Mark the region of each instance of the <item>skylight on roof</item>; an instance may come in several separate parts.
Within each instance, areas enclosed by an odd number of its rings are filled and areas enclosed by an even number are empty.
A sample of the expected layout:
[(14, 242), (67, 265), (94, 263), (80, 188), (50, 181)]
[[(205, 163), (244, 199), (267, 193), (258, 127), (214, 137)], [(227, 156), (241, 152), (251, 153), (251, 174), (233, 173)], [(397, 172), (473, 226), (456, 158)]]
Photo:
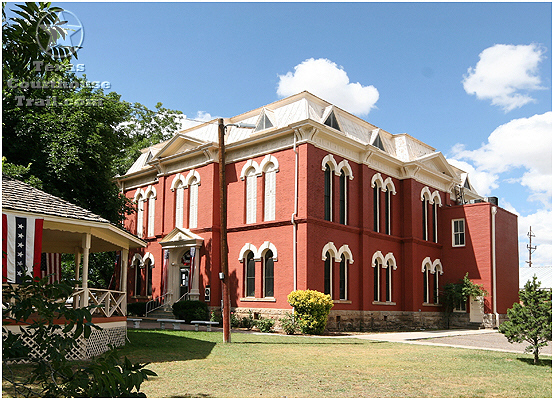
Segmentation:
[(335, 129), (340, 131), (340, 127), (333, 110), (331, 112), (325, 121), (324, 124)]
[(260, 131), (273, 127), (273, 125), (268, 116), (264, 113), (257, 125), (254, 131), (255, 132)]
[(382, 141), (379, 134), (377, 134), (376, 137), (373, 142), (372, 145), (378, 148), (383, 151), (385, 151), (385, 149)]

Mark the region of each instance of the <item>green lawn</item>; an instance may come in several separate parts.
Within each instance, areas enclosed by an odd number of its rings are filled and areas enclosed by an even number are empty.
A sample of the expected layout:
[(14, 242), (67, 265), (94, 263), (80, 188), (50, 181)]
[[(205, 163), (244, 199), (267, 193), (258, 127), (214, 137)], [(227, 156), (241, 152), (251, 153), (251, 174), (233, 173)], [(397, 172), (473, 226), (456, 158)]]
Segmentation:
[(142, 390), (150, 397), (421, 397), (552, 397), (552, 360), (545, 357), (540, 366), (534, 366), (530, 355), (370, 341), (340, 338), (334, 339), (294, 336), (241, 334), (233, 332), (231, 344), (222, 344), (222, 334), (217, 332), (167, 331), (130, 330), (128, 334), (130, 341), (119, 353), (129, 357), (132, 361), (151, 362), (148, 368), (159, 374), (143, 384)]

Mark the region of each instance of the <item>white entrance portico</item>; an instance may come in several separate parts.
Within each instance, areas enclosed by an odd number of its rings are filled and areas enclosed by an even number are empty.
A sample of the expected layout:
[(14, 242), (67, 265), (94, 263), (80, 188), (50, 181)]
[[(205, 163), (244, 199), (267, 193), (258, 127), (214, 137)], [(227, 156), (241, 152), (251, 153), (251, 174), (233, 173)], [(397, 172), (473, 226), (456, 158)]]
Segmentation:
[(199, 286), (200, 248), (202, 247), (204, 239), (187, 229), (176, 227), (159, 242), (163, 250), (169, 252), (167, 267), (167, 281), (166, 285), (167, 291), (173, 293), (172, 299), (172, 303), (178, 301), (185, 295), (191, 300), (199, 300), (200, 295)]

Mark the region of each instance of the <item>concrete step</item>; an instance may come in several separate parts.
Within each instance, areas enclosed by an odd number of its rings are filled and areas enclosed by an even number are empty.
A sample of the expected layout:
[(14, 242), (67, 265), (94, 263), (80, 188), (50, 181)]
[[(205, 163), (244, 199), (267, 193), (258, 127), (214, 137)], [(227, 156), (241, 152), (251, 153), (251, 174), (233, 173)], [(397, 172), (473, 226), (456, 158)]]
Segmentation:
[(175, 319), (174, 313), (170, 311), (166, 311), (159, 309), (148, 313), (147, 317), (151, 318), (162, 319), (162, 318), (169, 319)]

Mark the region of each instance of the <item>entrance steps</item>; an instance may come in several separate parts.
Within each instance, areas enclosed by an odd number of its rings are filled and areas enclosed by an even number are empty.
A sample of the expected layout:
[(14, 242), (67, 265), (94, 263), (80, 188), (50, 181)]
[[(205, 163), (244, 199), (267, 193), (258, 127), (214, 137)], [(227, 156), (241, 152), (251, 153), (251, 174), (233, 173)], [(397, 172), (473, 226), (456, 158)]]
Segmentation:
[(158, 319), (175, 319), (175, 317), (172, 311), (165, 311), (162, 309), (158, 309), (148, 313), (147, 317), (149, 318)]

